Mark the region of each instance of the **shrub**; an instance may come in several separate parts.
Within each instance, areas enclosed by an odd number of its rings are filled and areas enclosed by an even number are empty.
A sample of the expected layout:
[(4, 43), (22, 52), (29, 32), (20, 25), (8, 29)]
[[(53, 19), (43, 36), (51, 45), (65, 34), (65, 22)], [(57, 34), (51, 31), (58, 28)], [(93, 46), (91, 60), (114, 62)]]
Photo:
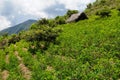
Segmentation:
[(120, 12), (118, 12), (118, 16), (120, 16)]
[(118, 5), (117, 10), (120, 11), (120, 6), (119, 7)]
[(2, 36), (3, 38), (8, 37), (8, 33), (3, 33)]
[(63, 24), (65, 24), (65, 17), (63, 16), (57, 16), (55, 19), (56, 23), (60, 25)]
[(91, 3), (87, 5), (87, 9), (91, 9), (92, 5)]
[(49, 21), (48, 26), (51, 27), (56, 27), (57, 25), (55, 20), (53, 19), (49, 19)]
[(20, 36), (15, 34), (14, 33), (8, 41), (9, 44), (14, 44), (19, 41), (20, 41)]
[(101, 0), (100, 3), (102, 4), (106, 3), (106, 0)]
[(120, 11), (120, 8), (117, 9)]
[(110, 15), (111, 11), (108, 9), (104, 9), (97, 11), (96, 14), (97, 15), (101, 17), (108, 17), (112, 15)]
[(38, 25), (37, 27), (35, 22), (34, 24), (31, 25), (30, 29), (38, 29)]
[(78, 10), (68, 10), (66, 14), (69, 18), (71, 15), (79, 12)]
[(5, 39), (1, 41), (0, 44), (0, 49), (4, 49), (4, 48), (7, 44), (7, 39)]
[(43, 18), (36, 23), (39, 25), (45, 25), (49, 24), (49, 21), (45, 18)]
[[(30, 45), (29, 51), (32, 53), (34, 53), (38, 50), (42, 50), (41, 51), (45, 50), (49, 47), (50, 43), (56, 43), (56, 39), (59, 35), (59, 34), (61, 31), (61, 29), (56, 28), (45, 25), (39, 26), (36, 24), (36, 26), (40, 27), (38, 29), (36, 28), (37, 29), (32, 29), (24, 33), (24, 37), (22, 34), (21, 38), (26, 40), (26, 41), (34, 43), (35, 44), (31, 44), (35, 47), (33, 48), (32, 49)], [(52, 25), (52, 22), (51, 23)], [(35, 25), (34, 26), (35, 28)]]

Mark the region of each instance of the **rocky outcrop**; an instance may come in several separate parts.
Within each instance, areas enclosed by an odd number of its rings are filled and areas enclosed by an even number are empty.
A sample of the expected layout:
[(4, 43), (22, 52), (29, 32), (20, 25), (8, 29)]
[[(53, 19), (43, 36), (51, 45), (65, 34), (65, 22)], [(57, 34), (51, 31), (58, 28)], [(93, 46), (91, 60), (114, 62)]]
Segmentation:
[(66, 21), (67, 23), (74, 22), (78, 22), (80, 20), (88, 19), (87, 15), (83, 12), (81, 13), (72, 14)]

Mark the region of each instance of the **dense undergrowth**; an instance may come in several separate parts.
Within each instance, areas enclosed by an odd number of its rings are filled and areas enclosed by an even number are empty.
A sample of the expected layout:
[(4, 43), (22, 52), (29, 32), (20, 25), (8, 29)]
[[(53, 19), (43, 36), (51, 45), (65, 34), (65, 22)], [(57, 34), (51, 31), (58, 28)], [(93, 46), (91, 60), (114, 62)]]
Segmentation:
[[(115, 9), (111, 9), (110, 16), (101, 16), (102, 14), (97, 15), (97, 18), (94, 14), (94, 16), (88, 20), (78, 21), (80, 22), (74, 23), (64, 24), (64, 19), (60, 20), (60, 24), (59, 21), (53, 25), (48, 23), (53, 21), (52, 20), (48, 21), (44, 19), (43, 22), (39, 21), (38, 23), (32, 25), (31, 29), (28, 31), (19, 33), (18, 35), (14, 35), (10, 36), (5, 35), (1, 37), (0, 38), (2, 42), (1, 45), (5, 45), (0, 48), (0, 79), (2, 79), (3, 75), (2, 75), (4, 70), (7, 70), (9, 75), (7, 79), (10, 80), (15, 80), (13, 79), (20, 80), (73, 80), (116, 80), (120, 79), (120, 25), (120, 20), (119, 11)], [(24, 64), (23, 69), (19, 64)], [(40, 24), (44, 23), (44, 25), (39, 25), (40, 22)], [(26, 72), (24, 70), (25, 68)]]

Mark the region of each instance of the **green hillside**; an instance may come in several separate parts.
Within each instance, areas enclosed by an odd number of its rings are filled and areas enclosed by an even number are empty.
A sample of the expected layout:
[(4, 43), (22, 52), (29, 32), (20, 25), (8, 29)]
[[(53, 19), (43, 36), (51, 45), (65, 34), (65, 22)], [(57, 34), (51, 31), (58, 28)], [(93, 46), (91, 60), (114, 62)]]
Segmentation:
[(89, 4), (87, 7), (86, 12), (88, 15), (92, 15), (97, 13), (98, 12), (102, 10), (108, 10), (106, 11), (113, 9), (118, 9), (120, 12), (120, 4), (119, 6), (120, 0), (95, 0), (97, 1), (92, 4)]
[(4, 35), (0, 37), (0, 80), (119, 80), (120, 78), (120, 24), (120, 15), (119, 17), (120, 12), (118, 9), (112, 8), (109, 13), (103, 10), (99, 12), (99, 14), (92, 14), (88, 20), (84, 20), (77, 22), (65, 24), (65, 19), (67, 15), (63, 16), (64, 17), (59, 16), (54, 19), (48, 19), (50, 20), (44, 19), (40, 20), (31, 26), (31, 27), (28, 31), (20, 32), (19, 34), (10, 36)]

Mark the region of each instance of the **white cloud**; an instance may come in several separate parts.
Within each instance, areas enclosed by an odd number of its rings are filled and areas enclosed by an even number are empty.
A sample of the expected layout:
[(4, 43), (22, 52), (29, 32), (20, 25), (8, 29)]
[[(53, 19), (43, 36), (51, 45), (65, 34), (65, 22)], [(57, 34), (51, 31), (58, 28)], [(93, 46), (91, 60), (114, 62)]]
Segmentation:
[(25, 15), (29, 15), (28, 14), (33, 16), (40, 17), (48, 17), (48, 15), (44, 12), (44, 8), (45, 9), (55, 4), (55, 0), (11, 0), (14, 6), (16, 6), (16, 9), (21, 11), (18, 12), (22, 11), (21, 12)]
[(85, 9), (87, 4), (91, 2), (94, 2), (96, 0), (59, 0), (60, 3), (65, 5), (65, 8), (68, 9), (82, 10), (84, 10)]
[[(68, 9), (76, 9), (82, 11), (86, 8), (86, 4), (87, 4), (91, 2), (96, 1), (94, 0), (0, 0), (0, 16), (3, 16), (4, 16), (4, 22), (3, 20), (0, 20), (1, 21), (0, 23), (3, 22), (5, 23), (1, 24), (0, 25), (0, 29), (1, 27), (1, 26), (5, 28), (10, 25), (7, 24), (10, 24), (10, 21), (12, 25), (20, 23), (28, 19), (40, 19), (41, 17), (45, 17), (47, 18), (52, 16), (52, 17), (59, 14), (63, 14), (66, 12), (63, 10)], [(0, 17), (2, 18), (3, 18), (3, 17)]]
[(3, 30), (5, 28), (10, 27), (10, 23), (11, 25), (10, 21), (9, 21), (5, 18), (6, 17), (0, 16), (0, 30)]

